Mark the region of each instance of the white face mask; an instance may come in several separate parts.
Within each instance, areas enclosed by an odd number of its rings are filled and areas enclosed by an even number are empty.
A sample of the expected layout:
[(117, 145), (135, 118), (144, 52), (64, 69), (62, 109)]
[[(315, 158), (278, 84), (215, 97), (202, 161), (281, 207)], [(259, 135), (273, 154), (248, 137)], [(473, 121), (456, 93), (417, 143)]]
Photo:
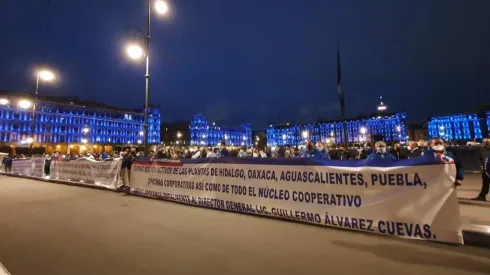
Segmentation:
[(407, 148), (410, 152), (412, 149), (412, 147), (411, 146), (407, 146)]
[(436, 146), (432, 146), (431, 149), (436, 152), (440, 152), (444, 151), (444, 146), (442, 145), (434, 145)]
[(382, 153), (382, 154), (386, 153), (386, 147), (378, 147), (377, 150), (378, 153)]

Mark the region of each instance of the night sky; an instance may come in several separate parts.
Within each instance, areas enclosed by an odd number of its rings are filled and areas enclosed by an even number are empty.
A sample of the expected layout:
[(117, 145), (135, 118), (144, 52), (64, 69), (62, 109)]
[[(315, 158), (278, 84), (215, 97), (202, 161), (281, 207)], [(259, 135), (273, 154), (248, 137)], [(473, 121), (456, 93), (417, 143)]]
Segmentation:
[[(203, 111), (210, 119), (232, 124), (245, 120), (252, 121), (254, 129), (265, 128), (268, 122), (308, 122), (323, 118), (338, 118), (339, 112), (336, 79), (336, 40), (340, 43), (343, 82), (348, 116), (373, 112), (382, 95), (392, 111), (408, 111), (409, 122), (420, 122), (429, 115), (466, 111), (490, 101), (490, 0), (302, 0), (170, 0), (171, 13), (164, 17), (152, 17), (151, 103), (162, 105), (163, 121), (189, 120), (194, 113)], [(47, 64), (59, 73), (60, 81), (55, 84), (44, 84), (39, 92), (45, 95), (72, 95), (122, 107), (142, 107), (144, 100), (144, 63), (127, 60), (123, 47), (124, 42), (131, 38), (126, 31), (129, 24), (145, 28), (145, 0), (1, 0), (0, 8), (0, 90), (19, 91), (33, 91), (35, 86), (34, 68), (47, 60)], [(44, 23), (47, 14), (49, 18), (48, 29)]]

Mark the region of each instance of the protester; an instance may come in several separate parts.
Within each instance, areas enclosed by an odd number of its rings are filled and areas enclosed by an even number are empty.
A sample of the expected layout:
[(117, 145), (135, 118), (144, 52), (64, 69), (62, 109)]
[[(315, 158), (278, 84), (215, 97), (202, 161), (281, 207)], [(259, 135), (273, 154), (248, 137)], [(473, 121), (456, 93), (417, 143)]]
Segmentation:
[(393, 155), (388, 152), (387, 151), (387, 147), (386, 143), (382, 141), (379, 141), (375, 143), (375, 151), (368, 156), (367, 159), (370, 160), (396, 160), (396, 159)]
[(409, 151), (408, 156), (409, 158), (413, 158), (418, 157), (422, 155), (422, 151), (419, 147), (417, 143), (418, 142), (413, 141), (409, 141), (408, 143), (407, 150)]
[(475, 200), (482, 201), (486, 201), (486, 196), (487, 196), (489, 192), (490, 178), (490, 139), (484, 139), (483, 142), (483, 146), (480, 151), (479, 159), (480, 163), (480, 167), (482, 172), (482, 187), (480, 192), (478, 196), (472, 199)]
[(440, 155), (450, 159), (450, 160), (454, 161), (456, 168), (456, 177), (455, 186), (461, 186), (463, 181), (464, 177), (463, 167), (461, 163), (454, 155), (454, 154), (446, 150), (445, 143), (444, 139), (440, 138), (433, 138), (431, 141), (429, 150), (427, 150), (427, 154), (431, 155), (430, 154), (438, 156)]
[(228, 151), (226, 147), (226, 143), (225, 142), (221, 142), (219, 148), (218, 155), (217, 153), (218, 157), (228, 157), (230, 156), (230, 152)]
[(403, 148), (401, 148), (400, 143), (395, 143), (393, 146), (392, 151), (391, 149), (391, 154), (398, 160), (404, 159), (408, 159), (408, 152)]

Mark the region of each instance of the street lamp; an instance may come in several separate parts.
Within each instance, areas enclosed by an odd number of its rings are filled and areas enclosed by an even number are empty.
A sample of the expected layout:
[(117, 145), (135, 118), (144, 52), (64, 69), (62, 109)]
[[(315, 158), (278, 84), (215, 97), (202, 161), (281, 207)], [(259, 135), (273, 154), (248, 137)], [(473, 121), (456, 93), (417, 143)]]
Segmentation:
[(31, 101), (24, 99), (23, 99), (18, 102), (18, 107), (22, 108), (23, 109), (28, 109), (33, 105)]
[(1, 98), (0, 101), (0, 105), (8, 105), (9, 104), (9, 100), (4, 98)]
[(88, 142), (88, 140), (84, 138), (80, 141), (84, 144), (87, 144)]
[(179, 131), (177, 134), (177, 138), (179, 138), (179, 140), (182, 136), (182, 135)]
[(367, 133), (367, 129), (365, 127), (361, 127), (360, 132), (363, 136), (364, 135)]
[(307, 131), (303, 131), (302, 134), (303, 138), (307, 139), (308, 137), (308, 132)]
[(51, 82), (55, 80), (55, 75), (52, 71), (45, 69), (41, 69), (43, 70), (39, 70), (37, 74), (38, 79), (37, 81), (38, 83), (40, 79), (41, 80), (47, 82)]
[(82, 131), (85, 135), (89, 132), (89, 128), (88, 127), (84, 127), (82, 130)]
[[(145, 118), (144, 125), (144, 149), (145, 155), (148, 155), (148, 145), (149, 117), (149, 98), (150, 64), (150, 30), (151, 22), (152, 0), (147, 0), (148, 8), (146, 27), (145, 41), (145, 45), (144, 49), (136, 44), (129, 44), (127, 48), (127, 53), (130, 58), (135, 59), (139, 59), (145, 56), (146, 60), (145, 85), (145, 107), (144, 114)], [(166, 2), (162, 0), (153, 0), (154, 4), (155, 11), (159, 14), (164, 14), (168, 12), (169, 8)]]
[(142, 58), (144, 54), (144, 51), (142, 47), (137, 44), (129, 44), (127, 47), (126, 52), (127, 50), (127, 55), (132, 59), (137, 60)]

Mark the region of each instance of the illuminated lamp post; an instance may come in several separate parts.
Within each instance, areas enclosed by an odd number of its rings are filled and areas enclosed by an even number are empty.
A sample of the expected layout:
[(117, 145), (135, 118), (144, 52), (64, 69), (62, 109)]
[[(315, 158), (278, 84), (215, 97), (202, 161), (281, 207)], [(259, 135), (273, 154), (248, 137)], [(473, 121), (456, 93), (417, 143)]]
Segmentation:
[[(127, 45), (126, 50), (128, 56), (132, 59), (139, 60), (144, 56), (146, 60), (145, 87), (145, 99), (144, 122), (144, 151), (145, 155), (148, 155), (149, 125), (149, 96), (150, 66), (150, 32), (151, 22), (152, 2), (154, 2), (154, 8), (157, 13), (161, 15), (167, 13), (169, 8), (166, 2), (162, 0), (147, 0), (148, 7), (147, 16), (145, 39), (145, 44), (143, 49), (140, 45), (135, 43), (131, 43)], [(143, 32), (137, 28), (141, 34)]]
[(46, 69), (42, 69), (37, 71), (36, 76), (36, 81), (35, 98), (32, 109), (33, 113), (32, 112), (31, 130), (31, 134), (32, 138), (34, 138), (35, 132), (36, 104), (38, 99), (40, 84), (41, 81), (46, 82), (52, 82), (54, 81), (56, 77), (54, 73), (50, 70)]

